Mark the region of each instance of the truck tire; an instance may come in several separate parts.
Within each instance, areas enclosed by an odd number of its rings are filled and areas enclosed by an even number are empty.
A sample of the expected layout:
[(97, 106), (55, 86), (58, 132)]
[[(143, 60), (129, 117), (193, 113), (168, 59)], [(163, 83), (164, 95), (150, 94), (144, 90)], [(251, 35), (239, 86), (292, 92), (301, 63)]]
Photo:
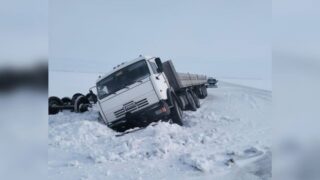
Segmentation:
[(204, 99), (205, 98), (204, 93), (203, 87), (199, 87), (198, 90), (198, 95), (199, 99)]
[(57, 108), (52, 107), (55, 105), (56, 105), (60, 106), (64, 104), (63, 103), (58, 97), (52, 96), (53, 97), (49, 97), (48, 103), (49, 107), (49, 111), (48, 109), (49, 115), (57, 114), (60, 110)]
[(68, 97), (64, 97), (60, 100), (62, 101), (64, 105), (70, 105), (71, 103), (71, 99)]
[(190, 110), (195, 111), (197, 110), (196, 104), (192, 95), (193, 94), (189, 92), (191, 91), (187, 91), (186, 94), (186, 95), (188, 102), (188, 106)]
[(170, 114), (173, 123), (177, 124), (181, 126), (183, 125), (182, 120), (182, 112), (181, 108), (178, 103), (175, 97), (174, 99), (173, 97), (172, 102), (173, 106), (171, 112), (171, 116)]
[(191, 91), (192, 96), (196, 106), (196, 108), (200, 108), (200, 102), (198, 97), (195, 93), (194, 91)]
[(207, 97), (208, 93), (207, 95), (207, 90), (206, 86), (201, 87), (203, 88), (203, 91), (204, 97)]
[(97, 100), (97, 95), (96, 95), (93, 93), (88, 93), (86, 96), (86, 97), (89, 101), (94, 103), (95, 104), (96, 103), (98, 99)]
[(84, 96), (84, 95), (80, 93), (76, 93), (72, 96), (71, 100), (71, 104), (74, 105), (76, 100), (79, 96)]
[(80, 97), (79, 95), (75, 101), (74, 106), (74, 111), (80, 113), (87, 111), (88, 111), (88, 106), (86, 105), (90, 104), (89, 100), (86, 97), (86, 96), (81, 95)]

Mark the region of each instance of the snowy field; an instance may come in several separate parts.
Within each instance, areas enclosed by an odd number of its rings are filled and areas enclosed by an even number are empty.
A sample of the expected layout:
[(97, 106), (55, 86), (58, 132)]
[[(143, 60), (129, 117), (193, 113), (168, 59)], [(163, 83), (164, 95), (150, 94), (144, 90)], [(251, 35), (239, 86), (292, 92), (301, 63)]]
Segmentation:
[[(183, 120), (185, 126), (181, 127), (173, 124), (162, 123), (116, 138), (117, 133), (97, 121), (98, 114), (96, 108), (82, 114), (78, 114), (65, 111), (58, 114), (49, 116), (48, 129), (48, 177), (53, 180), (60, 179), (90, 179), (94, 180), (105, 179), (222, 179), (232, 180), (271, 179), (271, 148), (272, 136), (271, 111), (272, 95), (271, 91), (258, 89), (219, 81), (219, 88), (208, 89), (208, 97), (201, 101), (201, 108), (196, 112), (185, 112)], [(93, 74), (89, 75), (85, 73), (72, 73), (50, 72), (50, 88), (49, 95), (70, 96), (76, 92), (85, 93), (95, 82), (97, 75)]]
[(272, 80), (261, 79), (245, 78), (219, 78), (218, 76), (219, 81), (227, 82), (235, 84), (244, 86), (251, 87), (258, 89), (269, 90), (267, 91), (272, 91)]

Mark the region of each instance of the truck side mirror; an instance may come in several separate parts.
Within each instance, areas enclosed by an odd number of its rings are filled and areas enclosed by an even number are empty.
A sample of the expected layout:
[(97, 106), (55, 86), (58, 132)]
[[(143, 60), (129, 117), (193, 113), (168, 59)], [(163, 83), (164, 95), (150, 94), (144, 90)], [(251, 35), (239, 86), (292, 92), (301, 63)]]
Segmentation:
[(158, 68), (158, 70), (157, 68), (158, 73), (162, 73), (163, 71), (163, 65), (160, 58), (155, 58), (155, 62)]

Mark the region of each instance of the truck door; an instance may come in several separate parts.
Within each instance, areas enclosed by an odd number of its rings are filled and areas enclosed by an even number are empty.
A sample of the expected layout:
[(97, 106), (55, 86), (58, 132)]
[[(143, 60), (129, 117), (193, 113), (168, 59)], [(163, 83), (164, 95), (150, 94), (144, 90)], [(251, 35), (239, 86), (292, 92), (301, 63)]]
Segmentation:
[(151, 80), (154, 86), (155, 90), (158, 95), (160, 99), (166, 100), (167, 98), (167, 90), (169, 86), (168, 82), (164, 74), (165, 73), (160, 73), (156, 70), (158, 69), (156, 63), (152, 61), (149, 61), (149, 65), (151, 66), (152, 72), (153, 72), (151, 76)]

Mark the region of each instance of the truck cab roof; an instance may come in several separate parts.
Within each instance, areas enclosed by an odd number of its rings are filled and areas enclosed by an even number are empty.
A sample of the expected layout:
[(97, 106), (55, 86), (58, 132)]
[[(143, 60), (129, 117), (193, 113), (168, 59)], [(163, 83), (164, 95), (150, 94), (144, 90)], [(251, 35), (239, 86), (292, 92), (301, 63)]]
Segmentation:
[(148, 56), (144, 56), (140, 55), (139, 57), (127, 62), (124, 62), (114, 67), (113, 70), (98, 78), (99, 79), (95, 82), (98, 82), (111, 74), (125, 67), (141, 60), (145, 60), (143, 59), (148, 60), (153, 58), (155, 57)]

